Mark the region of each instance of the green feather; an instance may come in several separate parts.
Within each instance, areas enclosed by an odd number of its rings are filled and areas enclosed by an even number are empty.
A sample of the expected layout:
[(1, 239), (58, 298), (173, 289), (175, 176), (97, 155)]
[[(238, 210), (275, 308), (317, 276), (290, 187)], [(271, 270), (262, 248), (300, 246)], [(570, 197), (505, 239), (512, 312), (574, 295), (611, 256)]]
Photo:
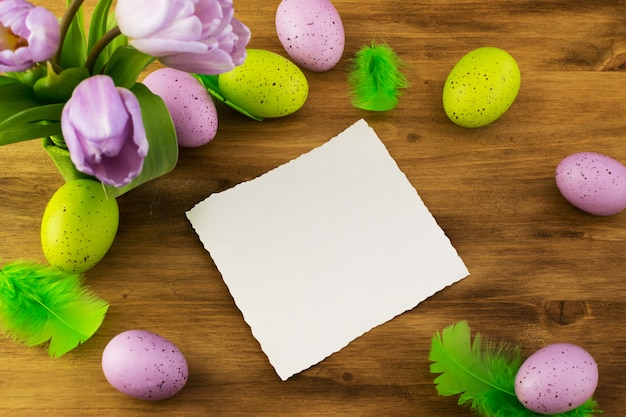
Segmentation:
[[(524, 407), (517, 399), (514, 388), (516, 374), (522, 363), (520, 347), (505, 343), (483, 342), (481, 335), (477, 332), (472, 343), (470, 327), (465, 320), (444, 329), (442, 333), (437, 332), (433, 338), (429, 358), (432, 363), (430, 367), (430, 372), (440, 374), (434, 381), (439, 394), (443, 396), (460, 395), (458, 405), (469, 405), (471, 409), (486, 417), (538, 417), (542, 416)], [(587, 417), (600, 411), (596, 409), (597, 405), (592, 398), (585, 403), (572, 411), (554, 415), (558, 417)]]
[(385, 44), (376, 45), (373, 40), (370, 46), (364, 46), (357, 52), (353, 61), (353, 65), (348, 76), (348, 82), (351, 86), (353, 106), (361, 109), (373, 111), (387, 111), (397, 107), (400, 90), (409, 86), (408, 80), (399, 69), (404, 65), (392, 48)]
[(20, 261), (7, 264), (0, 270), (0, 328), (7, 335), (17, 341), (30, 346), (38, 345), (49, 341), (48, 351), (51, 357), (60, 357), (91, 337), (101, 325), (109, 304), (85, 288), (80, 275), (63, 272), (55, 267)]

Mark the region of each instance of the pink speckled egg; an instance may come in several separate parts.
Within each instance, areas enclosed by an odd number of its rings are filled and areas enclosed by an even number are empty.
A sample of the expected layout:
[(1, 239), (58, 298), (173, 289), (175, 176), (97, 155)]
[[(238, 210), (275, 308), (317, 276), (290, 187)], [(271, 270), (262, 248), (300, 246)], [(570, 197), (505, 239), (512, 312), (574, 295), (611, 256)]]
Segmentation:
[(104, 349), (102, 357), (102, 367), (105, 377), (112, 386), (121, 392), (135, 398), (154, 401), (166, 399), (176, 394), (185, 386), (188, 376), (188, 368), (185, 358), (178, 348), (168, 340), (156, 334), (142, 330), (129, 330), (115, 336)]
[(598, 368), (594, 359), (587, 351), (580, 347), (569, 343), (558, 343), (547, 346), (531, 355), (521, 366), (516, 376), (515, 383), (515, 391), (519, 401), (529, 410), (542, 414), (554, 414), (563, 413), (575, 409), (591, 398), (598, 384)]
[(183, 147), (199, 147), (211, 141), (216, 135), (218, 127), (218, 117), (215, 105), (210, 95), (203, 85), (189, 73), (171, 68), (163, 68), (154, 71), (145, 77), (143, 84), (162, 99), (170, 113), (177, 135), (178, 144)]
[(342, 57), (345, 44), (345, 36), (343, 24), (339, 14), (330, 0), (282, 0), (277, 9), (276, 13), (275, 22), (278, 38), (288, 54), (296, 64), (312, 71), (320, 72), (328, 70), (335, 66)]
[(582, 210), (595, 215), (606, 216), (615, 214), (626, 208), (626, 166), (611, 157), (602, 154), (591, 152), (582, 152), (569, 155), (558, 164), (555, 175), (557, 186), (562, 195), (572, 204)]

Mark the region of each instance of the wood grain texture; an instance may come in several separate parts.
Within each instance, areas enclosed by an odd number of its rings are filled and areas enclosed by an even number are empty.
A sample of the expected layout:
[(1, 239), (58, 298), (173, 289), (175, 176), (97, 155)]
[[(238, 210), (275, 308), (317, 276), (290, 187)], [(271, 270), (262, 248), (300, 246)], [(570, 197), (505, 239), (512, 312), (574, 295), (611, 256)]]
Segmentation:
[[(526, 355), (549, 343), (566, 341), (584, 346), (598, 360), (601, 378), (596, 397), (607, 416), (622, 415), (625, 403), (626, 332), (626, 213), (604, 218), (587, 215), (568, 204), (555, 189), (554, 170), (561, 158), (578, 151), (597, 151), (626, 162), (626, 2), (613, 0), (567, 1), (453, 0), (333, 0), (347, 30), (345, 54), (338, 66), (324, 74), (305, 71), (311, 87), (307, 104), (293, 116), (257, 123), (219, 105), (220, 128), (215, 140), (203, 148), (182, 150), (176, 170), (119, 198), (121, 221), (118, 235), (107, 257), (86, 275), (89, 285), (112, 305), (103, 326), (91, 340), (60, 359), (48, 359), (44, 348), (25, 348), (6, 339), (0, 340), (0, 416), (242, 416), (472, 416), (472, 412), (456, 405), (456, 399), (437, 396), (427, 358), (433, 332), (463, 318), (483, 334), (521, 344)], [(431, 297), (416, 308), (372, 330), (326, 360), (281, 383), (240, 314), (216, 268), (183, 213), (210, 194), (254, 178), (324, 143), (362, 117), (374, 128), (457, 249), (472, 275)], [(0, 147), (0, 256), (4, 262), (23, 258), (44, 261), (39, 241), (40, 219), (48, 199), (63, 181), (36, 141)], [(514, 55), (522, 72), (522, 87), (516, 102), (498, 122), (472, 131), (452, 125), (442, 110), (441, 94), (446, 75), (463, 54), (479, 46), (497, 46)], [(150, 330), (171, 339), (185, 353), (190, 369), (189, 383), (179, 395), (159, 403), (141, 402), (117, 393), (105, 380), (100, 365), (102, 349), (113, 336), (132, 327)], [(373, 39), (387, 41), (407, 63), (410, 84), (395, 111), (378, 114), (358, 110), (350, 106), (346, 78), (353, 52)], [(254, 33), (250, 46), (284, 53), (274, 30), (274, 14), (279, 0), (235, 0), (237, 15)], [(34, 1), (61, 14), (65, 1)]]

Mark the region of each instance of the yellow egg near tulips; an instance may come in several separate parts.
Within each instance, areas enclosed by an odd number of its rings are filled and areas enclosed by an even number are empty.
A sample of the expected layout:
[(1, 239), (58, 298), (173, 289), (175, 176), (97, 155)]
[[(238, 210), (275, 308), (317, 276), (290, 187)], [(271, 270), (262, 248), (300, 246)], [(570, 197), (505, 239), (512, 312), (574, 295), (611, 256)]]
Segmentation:
[(309, 91), (309, 85), (306, 77), (299, 67), (288, 59), (274, 52), (258, 49), (247, 49), (247, 59), (243, 64), (228, 72), (219, 75), (218, 81), (220, 90), (225, 99), (255, 116), (261, 118), (276, 118), (289, 115), (300, 109), (306, 102)]
[(41, 242), (44, 255), (50, 264), (62, 270), (69, 272), (82, 273), (93, 267), (103, 258), (110, 248), (116, 235), (119, 223), (119, 210), (117, 202), (114, 198), (108, 198), (101, 183), (88, 179), (78, 179), (67, 182), (56, 191), (48, 202), (42, 218), (41, 229)]

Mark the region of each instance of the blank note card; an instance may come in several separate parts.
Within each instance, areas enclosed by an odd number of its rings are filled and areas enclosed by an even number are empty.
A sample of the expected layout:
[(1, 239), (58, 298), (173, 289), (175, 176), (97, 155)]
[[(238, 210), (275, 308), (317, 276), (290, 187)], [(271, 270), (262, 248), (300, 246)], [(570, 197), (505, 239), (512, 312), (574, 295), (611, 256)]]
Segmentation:
[(210, 196), (187, 212), (187, 216), (219, 270), (245, 320), (282, 381), (316, 364), (371, 329), (414, 307), (441, 289), (467, 276), (469, 272), (448, 239), (371, 127), (362, 119), (323, 145), (255, 179)]

